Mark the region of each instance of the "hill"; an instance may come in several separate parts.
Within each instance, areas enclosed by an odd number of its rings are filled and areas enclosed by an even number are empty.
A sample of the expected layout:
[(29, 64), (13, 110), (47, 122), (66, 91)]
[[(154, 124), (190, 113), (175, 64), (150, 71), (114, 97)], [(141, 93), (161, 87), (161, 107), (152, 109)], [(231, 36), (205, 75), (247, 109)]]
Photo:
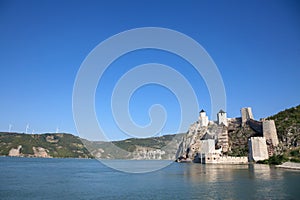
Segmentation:
[(84, 146), (81, 141), (80, 138), (70, 134), (61, 133), (55, 134), (48, 133), (44, 134), (26, 134), (14, 133), (0, 132), (0, 155), (22, 156), (29, 157), (60, 157), (64, 158), (68, 157), (83, 158), (91, 158), (91, 155)]
[[(9, 156), (40, 157), (56, 157), (65, 158), (69, 157), (78, 158), (93, 158), (95, 157), (107, 159), (175, 159), (175, 155), (177, 150), (178, 145), (181, 140), (181, 134), (141, 139), (133, 138), (120, 141), (106, 142), (97, 142), (85, 140), (71, 134), (63, 133), (28, 134), (0, 132), (0, 155)], [(163, 148), (167, 145), (169, 148), (165, 149)]]
[(270, 117), (268, 117), (268, 119), (272, 119), (275, 121), (279, 142), (279, 144), (277, 148), (277, 154), (279, 154), (284, 157), (281, 159), (285, 159), (287, 160), (289, 159), (294, 162), (300, 162), (300, 105), (298, 105), (298, 106), (287, 109), (276, 114)]
[(300, 146), (300, 105), (298, 105), (298, 106), (287, 109), (276, 114), (270, 117), (268, 117), (268, 119), (272, 119), (275, 121), (278, 137), (279, 140), (281, 145), (280, 145), (283, 151), (288, 150), (286, 149), (294, 148)]

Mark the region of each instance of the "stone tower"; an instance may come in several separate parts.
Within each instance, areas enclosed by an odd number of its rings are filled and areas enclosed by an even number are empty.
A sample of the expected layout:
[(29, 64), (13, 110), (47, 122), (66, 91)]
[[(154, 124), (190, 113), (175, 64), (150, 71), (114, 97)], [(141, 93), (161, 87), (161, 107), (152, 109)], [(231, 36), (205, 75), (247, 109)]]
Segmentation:
[(251, 107), (245, 107), (247, 108), (242, 108), (241, 111), (242, 122), (243, 124), (247, 122), (247, 120), (252, 119), (253, 119), (253, 116)]
[(206, 116), (206, 112), (202, 109), (199, 114), (199, 119), (198, 119), (200, 126), (200, 127), (207, 126), (208, 126), (209, 120), (208, 121), (208, 116)]
[(226, 126), (228, 126), (227, 117), (226, 111), (225, 113), (223, 110), (220, 110), (217, 115), (218, 124), (220, 125), (223, 124)]
[(270, 140), (271, 140), (271, 141), (273, 145), (273, 146), (277, 146), (279, 144), (276, 128), (274, 120), (264, 120), (262, 123), (263, 135), (266, 139), (267, 141)]
[(256, 162), (260, 160), (264, 160), (269, 158), (267, 146), (266, 142), (266, 138), (264, 137), (252, 137), (248, 139), (249, 155), (249, 162)]

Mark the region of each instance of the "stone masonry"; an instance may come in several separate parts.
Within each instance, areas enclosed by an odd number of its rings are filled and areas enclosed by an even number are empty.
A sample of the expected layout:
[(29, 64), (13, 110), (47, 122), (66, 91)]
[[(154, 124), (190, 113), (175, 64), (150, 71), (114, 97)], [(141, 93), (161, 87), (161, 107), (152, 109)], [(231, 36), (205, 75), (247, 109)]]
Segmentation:
[(252, 162), (256, 162), (262, 160), (268, 159), (269, 157), (268, 150), (266, 142), (266, 138), (264, 137), (252, 137), (248, 139), (249, 145), (249, 161)]
[(273, 145), (273, 146), (277, 146), (279, 144), (276, 128), (274, 120), (266, 120), (262, 122), (262, 125), (263, 135), (266, 139), (267, 141), (270, 140), (271, 140), (271, 141)]
[(247, 108), (242, 108), (241, 111), (242, 122), (243, 124), (246, 123), (249, 119), (253, 119), (253, 116), (251, 107), (245, 107)]

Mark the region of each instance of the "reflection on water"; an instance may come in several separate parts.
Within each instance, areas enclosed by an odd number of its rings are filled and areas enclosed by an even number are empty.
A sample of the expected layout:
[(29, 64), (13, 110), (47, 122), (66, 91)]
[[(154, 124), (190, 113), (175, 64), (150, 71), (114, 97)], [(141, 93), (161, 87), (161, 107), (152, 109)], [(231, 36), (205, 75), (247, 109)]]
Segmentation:
[(227, 181), (231, 181), (235, 178), (237, 174), (244, 176), (248, 175), (248, 178), (258, 180), (279, 180), (284, 178), (283, 176), (284, 170), (274, 169), (274, 167), (267, 165), (258, 164), (240, 165), (224, 165), (208, 164), (204, 165), (200, 164), (186, 164), (184, 173), (184, 177), (194, 182), (210, 182)]
[(224, 165), (208, 164), (204, 165), (200, 164), (189, 164), (190, 166), (186, 169), (184, 173), (185, 177), (192, 181), (197, 182), (210, 182), (231, 181), (235, 178), (234, 177), (237, 172), (241, 171), (245, 172), (248, 171), (248, 165)]
[(156, 171), (164, 168), (173, 163), (173, 161), (169, 160), (162, 160), (158, 162), (157, 160), (115, 160), (103, 159), (99, 159), (100, 162), (105, 165), (111, 168), (122, 172), (133, 173), (144, 173)]
[[(267, 165), (254, 164), (244, 165), (220, 165), (208, 164), (204, 165), (198, 164), (186, 164), (183, 175), (186, 180), (198, 184), (205, 183), (205, 186), (210, 186), (205, 189), (210, 192), (209, 197), (217, 198), (221, 195), (223, 199), (239, 199), (240, 196), (245, 196), (250, 199), (275, 199), (289, 199), (292, 194), (296, 195), (300, 195), (300, 191), (293, 189), (288, 186), (292, 180), (287, 180), (287, 173), (291, 173), (289, 171), (280, 169)], [(294, 173), (299, 179), (300, 171)], [(216, 185), (220, 186), (216, 192)], [(298, 186), (298, 183), (294, 184)]]
[(275, 167), (273, 167), (268, 165), (256, 164), (251, 164), (253, 165), (248, 165), (249, 167), (249, 178), (255, 179), (259, 180), (260, 179), (267, 180), (276, 179), (282, 179), (283, 177), (283, 171), (281, 170), (273, 170), (271, 169)]

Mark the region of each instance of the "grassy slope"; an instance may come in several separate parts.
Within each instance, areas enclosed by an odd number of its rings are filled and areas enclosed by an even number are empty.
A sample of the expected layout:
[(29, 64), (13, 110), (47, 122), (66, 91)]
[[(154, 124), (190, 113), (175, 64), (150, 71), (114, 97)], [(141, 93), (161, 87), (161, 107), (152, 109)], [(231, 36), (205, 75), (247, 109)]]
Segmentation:
[(284, 146), (288, 148), (293, 147), (300, 146), (300, 105), (297, 106), (283, 111), (282, 111), (275, 115), (268, 118), (269, 119), (273, 119), (275, 122), (277, 130), (278, 137), (280, 141), (283, 145)]
[(273, 119), (275, 122), (277, 130), (278, 138), (280, 142), (278, 149), (278, 154), (282, 154), (270, 159), (273, 159), (275, 164), (281, 163), (283, 161), (289, 160), (293, 162), (300, 162), (300, 105), (298, 105), (298, 106), (287, 109), (276, 114), (268, 118), (269, 119)]
[[(8, 155), (10, 148), (16, 148), (20, 145), (22, 145), (21, 153), (26, 156), (33, 155), (33, 147), (42, 147), (48, 150), (49, 155), (53, 157), (76, 157), (87, 158), (91, 156), (84, 146), (82, 144), (81, 140), (77, 137), (70, 134), (30, 134), (6, 133), (2, 132), (0, 135), (0, 155)], [(53, 142), (47, 141), (47, 136), (51, 136), (53, 138)]]

